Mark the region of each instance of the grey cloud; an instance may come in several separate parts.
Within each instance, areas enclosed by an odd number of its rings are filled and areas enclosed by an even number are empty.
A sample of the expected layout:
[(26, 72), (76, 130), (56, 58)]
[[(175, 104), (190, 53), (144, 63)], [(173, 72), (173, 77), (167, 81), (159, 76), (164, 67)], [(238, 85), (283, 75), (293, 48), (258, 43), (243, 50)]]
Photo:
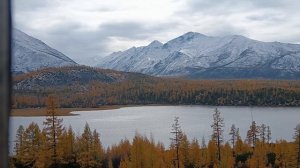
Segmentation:
[(247, 19), (254, 21), (264, 21), (264, 22), (266, 21), (271, 23), (275, 23), (278, 24), (279, 22), (283, 22), (287, 21), (287, 20), (286, 16), (282, 14), (276, 13), (270, 14), (270, 13), (268, 14), (255, 14), (247, 17)]
[[(109, 43), (110, 37), (119, 37), (134, 40), (138, 40), (151, 39), (153, 35), (159, 31), (167, 31), (169, 27), (164, 24), (152, 26), (150, 25), (146, 26), (144, 23), (132, 22), (110, 23), (104, 24), (100, 26), (95, 30), (89, 30), (85, 29), (84, 25), (81, 25), (75, 22), (62, 22), (54, 26), (50, 29), (47, 30), (47, 33), (43, 33), (40, 37), (45, 40), (53, 47), (61, 51), (75, 60), (75, 61), (90, 64), (94, 63), (94, 57), (102, 57), (112, 52), (107, 49), (107, 44)], [(172, 26), (175, 23), (165, 23)]]
[(212, 34), (214, 36), (218, 36), (235, 35), (242, 35), (246, 36), (247, 33), (245, 29), (243, 28), (234, 26), (230, 24), (225, 23), (221, 23), (220, 25), (219, 23), (217, 27), (216, 25), (213, 29), (212, 28), (210, 34)]
[[(172, 16), (160, 21), (160, 23), (143, 20), (128, 19), (123, 22), (117, 22), (113, 20), (107, 20), (95, 29), (92, 28), (87, 25), (80, 25), (81, 21), (76, 22), (77, 17), (70, 21), (65, 21), (61, 20), (60, 15), (54, 17), (55, 21), (44, 27), (39, 30), (34, 25), (35, 17), (44, 12), (57, 12), (57, 6), (63, 7), (63, 4), (68, 4), (73, 2), (70, 0), (14, 0), (14, 7), (18, 14), (16, 18), (19, 20), (14, 21), (17, 28), (44, 41), (51, 46), (61, 51), (72, 58), (76, 61), (84, 63), (93, 62), (88, 60), (98, 56), (104, 56), (113, 51), (109, 51), (108, 45), (111, 44), (111, 37), (116, 37), (130, 41), (151, 41), (158, 37), (161, 40), (170, 40), (169, 36), (190, 31), (196, 31), (214, 36), (219, 36), (235, 34), (255, 36), (256, 33), (264, 39), (276, 40), (286, 42), (299, 42), (299, 34), (296, 29), (299, 25), (300, 10), (299, 9), (298, 0), (205, 0), (187, 0), (184, 2), (180, 0), (173, 0), (174, 3), (184, 4), (173, 10)], [(100, 15), (104, 12), (118, 11), (119, 6), (106, 4), (106, 6), (88, 5), (81, 9), (79, 4), (74, 5), (79, 8), (72, 12), (76, 13), (76, 11), (90, 13), (96, 12)], [(260, 34), (256, 32), (263, 29), (272, 34)]]
[(110, 23), (104, 24), (99, 27), (101, 32), (107, 36), (128, 37), (127, 38), (141, 39), (146, 38), (145, 36), (145, 32), (147, 32), (147, 28), (143, 25), (145, 24), (134, 22), (122, 22), (120, 23)]
[(100, 26), (100, 31), (101, 31), (108, 36), (125, 37), (125, 38), (136, 39), (142, 39), (149, 38), (155, 34), (159, 32), (164, 32), (176, 27), (179, 24), (174, 22), (169, 22), (158, 24), (152, 23), (148, 23), (128, 22), (120, 22), (118, 23), (110, 23), (104, 24)]
[(54, 5), (53, 2), (57, 0), (13, 0), (12, 2), (13, 10), (25, 12), (23, 11), (33, 11), (38, 10), (44, 8), (48, 8), (53, 5)]
[(215, 16), (222, 15), (227, 15), (235, 13), (241, 13), (266, 10), (264, 12), (273, 11), (286, 13), (291, 12), (298, 12), (299, 5), (299, 1), (295, 0), (284, 0), (286, 1), (280, 0), (236, 0), (188, 0), (186, 3), (186, 7), (179, 11), (178, 10), (179, 15), (183, 13), (192, 15), (196, 13), (200, 13), (213, 16), (214, 14)]

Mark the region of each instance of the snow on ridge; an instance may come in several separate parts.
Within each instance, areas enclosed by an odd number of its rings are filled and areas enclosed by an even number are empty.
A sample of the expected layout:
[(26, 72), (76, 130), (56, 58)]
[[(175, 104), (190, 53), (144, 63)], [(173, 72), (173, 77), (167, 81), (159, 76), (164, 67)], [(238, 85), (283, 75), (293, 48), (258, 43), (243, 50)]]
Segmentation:
[(213, 69), (229, 68), (240, 69), (254, 69), (258, 67), (269, 72), (276, 71), (282, 71), (285, 73), (295, 72), (300, 74), (300, 45), (274, 42), (262, 42), (238, 35), (233, 35), (221, 37), (206, 36), (202, 34), (193, 32), (189, 32), (172, 40), (171, 40), (164, 44), (157, 41), (152, 42), (147, 46), (127, 50), (110, 55), (103, 58), (98, 66), (105, 68), (133, 72), (138, 72), (151, 75), (162, 76), (187, 75)]
[(70, 65), (74, 65), (78, 64), (71, 59), (60, 52), (50, 47), (40, 40), (32, 37), (17, 29), (13, 29), (13, 41), (12, 48), (13, 46), (12, 59), (12, 72), (26, 72), (42, 68), (49, 67), (57, 67)]

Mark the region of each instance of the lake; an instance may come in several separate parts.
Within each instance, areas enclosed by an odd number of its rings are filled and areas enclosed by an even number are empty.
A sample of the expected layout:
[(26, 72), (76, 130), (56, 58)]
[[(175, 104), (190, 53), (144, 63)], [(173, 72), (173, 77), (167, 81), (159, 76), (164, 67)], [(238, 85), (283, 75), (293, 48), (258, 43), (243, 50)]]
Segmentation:
[[(96, 129), (100, 134), (101, 143), (106, 147), (117, 143), (122, 139), (126, 138), (131, 140), (136, 132), (149, 137), (152, 134), (155, 140), (162, 142), (168, 147), (171, 135), (171, 127), (174, 121), (174, 117), (178, 116), (182, 130), (186, 133), (189, 139), (196, 138), (201, 142), (202, 137), (205, 137), (207, 143), (212, 133), (211, 125), (215, 106), (141, 106), (137, 107), (126, 107), (118, 109), (80, 112), (72, 112), (80, 115), (63, 117), (63, 123), (67, 128), (70, 124), (77, 135), (83, 132), (83, 129), (86, 122), (90, 125), (91, 129)], [(229, 141), (229, 133), (231, 125), (234, 124), (240, 129), (240, 136), (244, 139), (252, 121), (252, 115), (258, 126), (263, 124), (270, 126), (272, 133), (272, 141), (279, 139), (293, 140), (294, 129), (300, 121), (300, 107), (239, 107), (217, 106), (225, 122), (224, 133), (224, 140)], [(32, 122), (38, 123), (41, 129), (45, 117), (10, 117), (10, 151), (12, 151), (17, 128), (22, 124), (25, 128)]]

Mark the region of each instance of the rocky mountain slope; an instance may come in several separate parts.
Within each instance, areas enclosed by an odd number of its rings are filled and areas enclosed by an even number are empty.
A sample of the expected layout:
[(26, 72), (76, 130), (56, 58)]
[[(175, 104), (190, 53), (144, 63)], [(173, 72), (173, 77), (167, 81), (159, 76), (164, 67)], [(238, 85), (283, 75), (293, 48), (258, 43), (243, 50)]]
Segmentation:
[(300, 79), (300, 45), (276, 42), (263, 42), (250, 39), (243, 36), (234, 35), (232, 36), (217, 37), (207, 36), (199, 33), (189, 32), (172, 40), (164, 44), (158, 41), (154, 41), (147, 46), (139, 47), (133, 47), (125, 51), (112, 53), (112, 54), (103, 58), (98, 65), (99, 67), (123, 71), (134, 72), (138, 72), (158, 76), (183, 76), (189, 78), (258, 78), (285, 79)]
[(57, 67), (69, 65), (76, 65), (76, 62), (66, 56), (60, 52), (50, 47), (41, 41), (35, 38), (30, 36), (19, 30), (15, 29), (13, 31), (13, 37), (12, 68), (12, 72), (15, 73), (26, 72), (36, 70), (41, 68), (50, 67)]

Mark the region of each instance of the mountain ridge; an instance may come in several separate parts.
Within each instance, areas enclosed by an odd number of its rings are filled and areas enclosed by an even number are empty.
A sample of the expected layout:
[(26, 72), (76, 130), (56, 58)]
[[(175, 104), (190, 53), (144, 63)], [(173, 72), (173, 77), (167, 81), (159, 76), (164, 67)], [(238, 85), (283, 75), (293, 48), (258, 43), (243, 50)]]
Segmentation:
[(77, 65), (77, 63), (62, 53), (57, 50), (52, 48), (46, 44), (42, 41), (27, 34), (17, 29), (13, 29), (12, 48), (13, 46), (12, 55), (12, 67), (11, 71), (14, 73), (22, 73), (48, 67), (57, 67), (71, 65)]
[(255, 40), (239, 35), (233, 35), (220, 37), (208, 36), (195, 32), (188, 32), (163, 44), (157, 41), (153, 41), (147, 46), (136, 47), (123, 51), (112, 54), (101, 59), (98, 67), (123, 71), (134, 72), (138, 72), (150, 75), (159, 76), (179, 76), (189, 78), (259, 78), (282, 79), (300, 79), (300, 45), (287, 43), (273, 42), (263, 42)]

